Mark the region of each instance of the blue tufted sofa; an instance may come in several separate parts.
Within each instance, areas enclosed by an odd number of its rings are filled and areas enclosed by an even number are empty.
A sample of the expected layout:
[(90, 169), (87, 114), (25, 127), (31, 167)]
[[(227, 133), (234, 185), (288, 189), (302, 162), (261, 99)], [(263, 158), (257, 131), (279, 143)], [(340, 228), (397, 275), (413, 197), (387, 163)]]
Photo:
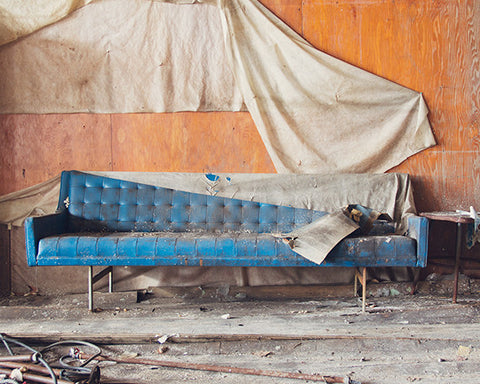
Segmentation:
[[(279, 267), (321, 267), (338, 266), (363, 268), (363, 274), (356, 273), (364, 288), (363, 297), (365, 302), (365, 267), (394, 266), (425, 267), (427, 258), (428, 220), (417, 216), (409, 218), (409, 227), (407, 236), (394, 235), (392, 226), (379, 223), (375, 227), (375, 235), (348, 237), (341, 241), (330, 253), (322, 264), (318, 265), (293, 252), (285, 242), (271, 235), (278, 232), (286, 233), (320, 218), (325, 212), (198, 194), (115, 179), (74, 171), (62, 172), (58, 210), (55, 214), (27, 218), (25, 223), (27, 258), (29, 266), (81, 265), (89, 267), (89, 309), (93, 309), (93, 284), (105, 275), (109, 275), (111, 292), (113, 266), (156, 266), (160, 265)], [(109, 267), (93, 277), (92, 266), (104, 266)]]

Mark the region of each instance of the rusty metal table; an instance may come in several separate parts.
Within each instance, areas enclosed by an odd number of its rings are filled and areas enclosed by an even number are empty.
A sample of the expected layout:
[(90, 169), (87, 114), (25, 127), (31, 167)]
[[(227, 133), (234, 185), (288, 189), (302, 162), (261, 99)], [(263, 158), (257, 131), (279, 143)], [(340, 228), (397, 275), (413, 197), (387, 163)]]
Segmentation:
[(462, 243), (463, 237), (463, 227), (469, 224), (474, 223), (474, 219), (470, 216), (464, 213), (454, 212), (424, 212), (419, 215), (434, 221), (444, 221), (449, 222), (456, 223), (456, 242), (455, 259), (454, 276), (453, 299), (452, 298), (453, 304), (457, 302), (458, 285), (458, 281), (460, 262), (463, 249)]

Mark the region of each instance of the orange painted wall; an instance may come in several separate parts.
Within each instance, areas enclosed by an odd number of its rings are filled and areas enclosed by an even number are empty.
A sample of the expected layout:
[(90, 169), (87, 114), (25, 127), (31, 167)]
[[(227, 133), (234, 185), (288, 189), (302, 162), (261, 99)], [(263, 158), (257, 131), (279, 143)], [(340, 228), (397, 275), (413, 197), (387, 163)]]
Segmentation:
[[(467, 208), (471, 204), (480, 209), (479, 135), (480, 111), (480, 0), (262, 0), (263, 3), (315, 46), (334, 56), (398, 83), (422, 92), (430, 109), (430, 120), (439, 145), (409, 159), (393, 170), (410, 173), (413, 177), (418, 208), (424, 210)], [(274, 168), (249, 113), (212, 113), (138, 114), (112, 115), (0, 115), (0, 195), (27, 187), (58, 174), (62, 169), (137, 171), (162, 171), (275, 172)]]
[(318, 48), (348, 62), (405, 86), (423, 93), (430, 110), (430, 119), (438, 145), (407, 160), (392, 171), (407, 172), (414, 176), (415, 195), (418, 208), (424, 210), (468, 208), (471, 204), (480, 209), (479, 135), (480, 113), (480, 1), (458, 0), (427, 0), (423, 1), (397, 0), (374, 1), (370, 0), (304, 0), (303, 5), (303, 32), (305, 37)]

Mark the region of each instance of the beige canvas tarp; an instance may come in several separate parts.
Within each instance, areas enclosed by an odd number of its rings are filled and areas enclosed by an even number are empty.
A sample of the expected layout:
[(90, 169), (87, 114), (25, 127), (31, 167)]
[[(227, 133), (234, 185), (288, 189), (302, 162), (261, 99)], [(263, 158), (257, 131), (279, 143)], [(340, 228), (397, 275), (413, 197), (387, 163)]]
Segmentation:
[(93, 0), (44, 0), (28, 1), (6, 0), (0, 0), (0, 45), (8, 43), (33, 32), (45, 26), (53, 23), (65, 17), (75, 10), (91, 2)]
[[(161, 172), (107, 172), (91, 171), (90, 174), (139, 183), (191, 192), (300, 208), (331, 212), (352, 204), (360, 204), (388, 214), (398, 226), (397, 232), (401, 233), (405, 228), (405, 218), (416, 213), (411, 182), (409, 175), (397, 173), (377, 174), (264, 174), (220, 173), (216, 174)], [(0, 197), (0, 224), (22, 226), (26, 217), (53, 213), (57, 209), (60, 186), (60, 175), (40, 184), (15, 192)]]
[[(241, 110), (246, 107), (251, 114), (278, 172), (309, 173), (362, 172), (384, 172), (417, 152), (435, 144), (427, 117), (427, 109), (421, 94), (352, 66), (315, 49), (256, 0), (181, 1), (99, 0), (80, 7), (85, 1), (44, 1), (46, 14), (39, 17), (39, 9), (27, 7), (21, 2), (0, 0), (0, 41), (7, 43), (0, 48), (0, 113), (65, 113), (82, 112), (105, 113)], [(49, 25), (25, 37), (11, 42), (17, 36), (24, 35), (45, 25)], [(54, 8), (53, 3), (63, 4)]]

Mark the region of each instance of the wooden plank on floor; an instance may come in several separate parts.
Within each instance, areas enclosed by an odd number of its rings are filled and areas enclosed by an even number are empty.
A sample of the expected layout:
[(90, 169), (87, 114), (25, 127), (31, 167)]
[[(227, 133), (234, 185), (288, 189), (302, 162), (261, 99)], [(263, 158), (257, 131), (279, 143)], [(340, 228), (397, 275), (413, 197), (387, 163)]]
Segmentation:
[(223, 296), (239, 299), (253, 299), (274, 300), (297, 299), (314, 299), (338, 297), (352, 297), (352, 285), (275, 285), (273, 286), (252, 286), (246, 287), (230, 286), (208, 287), (151, 287), (145, 291), (159, 298), (217, 298)]

